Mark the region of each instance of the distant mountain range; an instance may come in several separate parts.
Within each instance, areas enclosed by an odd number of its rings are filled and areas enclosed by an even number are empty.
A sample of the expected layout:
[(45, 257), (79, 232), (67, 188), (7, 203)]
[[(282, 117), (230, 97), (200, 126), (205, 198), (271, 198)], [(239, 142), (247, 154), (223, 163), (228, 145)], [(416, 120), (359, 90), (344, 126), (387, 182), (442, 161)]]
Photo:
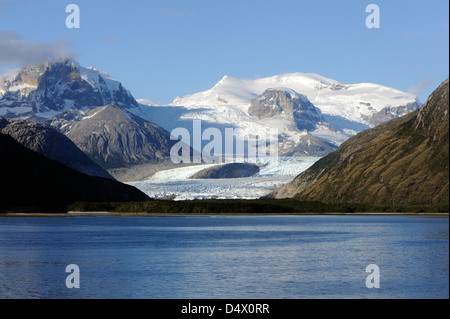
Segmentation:
[(360, 133), (343, 143), (338, 150), (321, 159), (291, 182), (272, 193), (270, 197), (281, 198), (290, 198), (336, 204), (357, 203), (383, 206), (390, 205), (439, 205), (448, 207), (449, 201), (449, 82), (447, 78), (430, 96), (425, 105), (420, 109), (404, 116)]
[[(177, 98), (170, 105), (156, 106), (145, 100), (136, 101), (130, 92), (105, 72), (89, 67), (81, 67), (74, 59), (36, 66), (29, 66), (0, 77), (0, 117), (28, 119), (50, 125), (66, 135), (93, 160), (104, 168), (123, 166), (155, 160), (167, 160), (167, 138), (175, 127), (183, 127), (192, 132), (192, 120), (202, 120), (205, 126), (221, 129), (233, 128), (244, 135), (255, 129), (278, 129), (279, 155), (294, 156), (324, 156), (333, 151), (344, 141), (358, 132), (417, 109), (421, 104), (414, 95), (376, 84), (343, 84), (316, 74), (293, 73), (253, 80), (226, 76), (210, 90)], [(101, 127), (97, 123), (111, 121), (112, 107), (99, 112), (92, 109), (115, 104), (115, 114), (122, 119)], [(128, 129), (117, 129), (117, 125), (125, 123)], [(114, 133), (108, 134), (106, 127), (113, 128)], [(95, 121), (91, 118), (95, 113)], [(95, 126), (95, 134), (91, 130)]]
[[(278, 133), (270, 137), (278, 144), (279, 156), (325, 156), (336, 149), (344, 141), (359, 132), (418, 109), (421, 104), (414, 95), (376, 84), (345, 84), (314, 74), (293, 73), (253, 80), (226, 76), (209, 90), (175, 99), (170, 105), (156, 105), (145, 100), (136, 100), (121, 83), (104, 72), (91, 67), (82, 67), (74, 59), (35, 66), (28, 66), (0, 77), (0, 117), (32, 121), (54, 129), (63, 134), (74, 143), (69, 146), (67, 140), (46, 131), (40, 126), (22, 123), (19, 136), (13, 134), (12, 129), (20, 124), (8, 124), (4, 131), (29, 148), (85, 173), (103, 177), (120, 176), (121, 180), (128, 181), (132, 178), (148, 177), (151, 170), (143, 174), (142, 165), (153, 165), (157, 170), (164, 169), (170, 161), (170, 150), (175, 141), (171, 141), (170, 132), (175, 128), (186, 128), (192, 134), (194, 120), (201, 120), (203, 127), (217, 128), (223, 133), (226, 128), (233, 128), (239, 136), (252, 135), (255, 129), (265, 130), (274, 129)], [(89, 158), (90, 164), (73, 148), (73, 144)], [(44, 133), (50, 138), (39, 140)], [(71, 149), (72, 153), (61, 150)]]
[[(9, 74), (0, 79), (0, 116), (11, 119), (18, 118), (30, 120), (54, 128), (65, 135), (95, 163), (105, 169), (120, 167), (147, 162), (169, 161), (170, 146), (174, 144), (170, 139), (170, 133), (160, 127), (129, 112), (133, 108), (137, 108), (138, 104), (130, 92), (123, 87), (121, 83), (111, 77), (106, 73), (93, 68), (86, 68), (79, 65), (75, 60), (66, 61), (26, 67), (15, 73)], [(35, 146), (30, 139), (26, 145), (32, 149), (37, 149), (43, 146)], [(65, 149), (65, 143), (60, 145), (61, 150)], [(107, 177), (105, 174), (95, 173)]]
[[(72, 201), (101, 201), (146, 200), (147, 196), (136, 189), (114, 181), (113, 172), (128, 182), (150, 177), (155, 172), (174, 167), (170, 160), (170, 151), (173, 143), (170, 132), (175, 128), (185, 128), (192, 134), (194, 120), (201, 120), (203, 127), (218, 128), (222, 133), (228, 127), (243, 135), (251, 134), (256, 129), (275, 129), (280, 156), (317, 156), (323, 158), (292, 181), (269, 195), (276, 198), (290, 198), (336, 204), (363, 203), (376, 205), (448, 203), (448, 79), (435, 91), (424, 106), (411, 94), (376, 84), (345, 84), (314, 74), (293, 73), (252, 80), (226, 76), (209, 90), (177, 98), (169, 105), (158, 105), (146, 100), (136, 100), (128, 90), (104, 71), (80, 66), (76, 61), (68, 60), (37, 66), (29, 66), (0, 77), (0, 145), (3, 174), (1, 182), (3, 208), (20, 203), (27, 207), (53, 203), (60, 208)], [(253, 175), (252, 167), (227, 165), (202, 171), (196, 178)]]

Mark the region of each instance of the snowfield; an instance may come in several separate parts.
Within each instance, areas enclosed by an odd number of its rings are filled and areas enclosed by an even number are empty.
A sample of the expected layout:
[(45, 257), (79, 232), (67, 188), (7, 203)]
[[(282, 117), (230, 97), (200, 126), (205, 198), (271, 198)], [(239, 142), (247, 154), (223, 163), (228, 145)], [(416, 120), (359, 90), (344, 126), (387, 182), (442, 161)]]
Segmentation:
[[(369, 83), (346, 84), (315, 74), (291, 73), (256, 79), (247, 79), (224, 76), (212, 89), (176, 98), (170, 105), (152, 105), (152, 101), (146, 100), (138, 100), (141, 106), (129, 110), (139, 116), (161, 126), (170, 132), (177, 127), (183, 127), (190, 130), (193, 120), (202, 120), (207, 125), (220, 128), (227, 127), (237, 128), (245, 132), (251, 128), (257, 130), (266, 128), (276, 130), (289, 141), (299, 143), (304, 133), (298, 129), (292, 119), (282, 116), (260, 119), (251, 116), (248, 112), (252, 99), (256, 99), (268, 89), (283, 90), (307, 99), (322, 113), (323, 121), (317, 124), (317, 129), (307, 132), (333, 145), (338, 146), (347, 139), (359, 132), (374, 126), (371, 119), (385, 113), (396, 117), (404, 115), (417, 108), (420, 104), (415, 95), (381, 85)], [(284, 152), (283, 144), (278, 148)], [(285, 154), (290, 153), (287, 149)]]
[(277, 160), (270, 160), (266, 161), (258, 174), (252, 177), (231, 179), (200, 179), (194, 180), (189, 178), (194, 174), (206, 168), (223, 164), (211, 164), (185, 167), (161, 171), (152, 176), (149, 180), (136, 182), (126, 183), (138, 188), (152, 198), (161, 198), (175, 196), (175, 200), (212, 199), (256, 199), (265, 195), (285, 184), (289, 182), (299, 174), (313, 165), (320, 157), (282, 157)]
[(342, 116), (351, 121), (361, 122), (361, 115), (370, 115), (383, 109), (388, 106), (393, 107), (416, 102), (417, 98), (415, 95), (381, 85), (369, 83), (349, 84), (342, 84), (335, 80), (327, 78), (317, 74), (289, 73), (254, 80), (225, 76), (210, 90), (176, 98), (172, 104), (176, 106), (184, 106), (188, 108), (197, 108), (201, 106), (209, 107), (213, 105), (238, 105), (245, 111), (250, 101), (260, 95), (268, 88), (288, 88), (306, 96), (317, 107), (325, 114)]

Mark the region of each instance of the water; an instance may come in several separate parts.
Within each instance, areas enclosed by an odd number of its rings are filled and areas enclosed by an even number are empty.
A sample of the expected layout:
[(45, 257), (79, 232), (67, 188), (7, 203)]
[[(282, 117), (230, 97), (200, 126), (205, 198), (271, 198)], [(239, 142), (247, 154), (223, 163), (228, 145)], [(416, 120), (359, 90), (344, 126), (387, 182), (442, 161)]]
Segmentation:
[[(179, 217), (106, 217), (36, 218), (0, 218), (0, 298), (135, 298), (166, 299), (222, 299), (226, 298), (265, 299), (339, 298), (449, 298), (449, 217), (390, 216), (201, 216)], [(68, 264), (77, 264), (80, 269), (80, 289), (67, 289), (65, 282), (68, 275), (65, 271)], [(380, 289), (366, 288), (366, 267), (371, 263), (380, 267)]]

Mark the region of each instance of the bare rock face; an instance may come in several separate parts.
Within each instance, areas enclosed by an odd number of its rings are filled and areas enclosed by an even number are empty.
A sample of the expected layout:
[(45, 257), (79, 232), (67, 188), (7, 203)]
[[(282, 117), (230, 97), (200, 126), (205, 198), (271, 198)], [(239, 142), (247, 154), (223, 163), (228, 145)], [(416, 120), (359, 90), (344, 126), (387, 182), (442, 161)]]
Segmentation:
[(170, 157), (170, 149), (174, 142), (170, 140), (170, 133), (162, 128), (131, 113), (116, 104), (109, 105), (92, 109), (82, 114), (75, 115), (72, 111), (68, 115), (69, 121), (63, 113), (57, 122), (54, 118), (50, 124), (62, 128), (66, 135), (86, 154), (96, 163), (106, 169), (121, 167), (153, 161), (155, 162), (168, 160)]
[(283, 145), (283, 156), (312, 156), (323, 157), (336, 150), (336, 146), (320, 138), (306, 132), (299, 140), (297, 144), (290, 141), (285, 141)]
[(53, 129), (46, 126), (29, 121), (19, 120), (9, 120), (0, 118), (0, 133), (8, 135), (27, 148), (43, 155), (50, 159), (55, 160), (75, 170), (91, 176), (95, 176), (113, 179), (114, 178), (98, 165), (88, 158), (69, 138)]
[(190, 179), (222, 179), (250, 177), (258, 173), (260, 170), (259, 166), (254, 164), (248, 163), (232, 163), (228, 164), (212, 167), (205, 169), (193, 175)]
[(282, 116), (294, 120), (299, 130), (306, 130), (310, 131), (315, 128), (315, 124), (321, 121), (322, 119), (321, 111), (310, 102), (307, 97), (292, 90), (284, 89), (268, 89), (260, 96), (258, 98), (251, 101), (251, 105), (248, 111), (251, 116), (260, 119), (272, 118), (278, 116)]
[(363, 119), (372, 126), (376, 126), (387, 122), (395, 118), (403, 116), (420, 108), (420, 104), (416, 100), (416, 102), (407, 104), (402, 106), (392, 107), (388, 107), (378, 112), (374, 113), (369, 116), (362, 115), (362, 119)]

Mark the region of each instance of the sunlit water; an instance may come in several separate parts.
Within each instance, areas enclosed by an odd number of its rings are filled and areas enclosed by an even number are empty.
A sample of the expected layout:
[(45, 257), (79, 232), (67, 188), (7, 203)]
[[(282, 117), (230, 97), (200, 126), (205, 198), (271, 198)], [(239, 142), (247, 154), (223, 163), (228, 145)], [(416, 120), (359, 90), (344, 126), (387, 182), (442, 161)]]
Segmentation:
[[(158, 299), (213, 298), (280, 299), (315, 298), (449, 298), (449, 223), (447, 217), (375, 216), (193, 216), (189, 217), (81, 217), (59, 218), (0, 218), (0, 298), (145, 298)], [(365, 267), (374, 263), (380, 267), (380, 289), (367, 289)], [(80, 270), (80, 289), (67, 289), (65, 267), (70, 264), (77, 264)]]

